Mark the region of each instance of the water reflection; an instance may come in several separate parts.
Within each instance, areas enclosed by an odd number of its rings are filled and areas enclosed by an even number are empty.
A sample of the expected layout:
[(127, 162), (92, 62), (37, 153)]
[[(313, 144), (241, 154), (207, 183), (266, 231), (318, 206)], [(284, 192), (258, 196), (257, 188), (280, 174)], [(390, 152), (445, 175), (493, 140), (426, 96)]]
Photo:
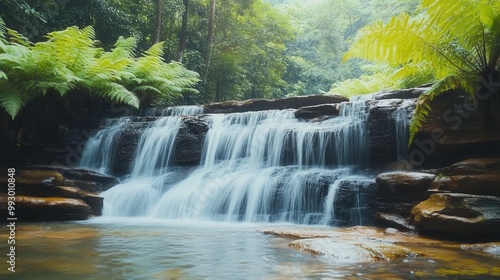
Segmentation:
[[(29, 224), (18, 227), (16, 239), (17, 251), (16, 273), (7, 272), (6, 266), (0, 273), (0, 279), (7, 276), (11, 279), (302, 279), (404, 279), (422, 277), (427, 278), (446, 277), (457, 278), (478, 277), (482, 279), (494, 278), (500, 276), (499, 259), (492, 256), (462, 251), (455, 246), (446, 246), (431, 244), (424, 249), (427, 257), (409, 258), (387, 262), (383, 261), (366, 263), (342, 263), (320, 256), (315, 256), (287, 247), (291, 239), (263, 234), (261, 231), (269, 228), (297, 228), (296, 225), (233, 224), (227, 223), (194, 224), (177, 221), (154, 220), (144, 221), (128, 218), (121, 221), (100, 219), (82, 223), (55, 223)], [(7, 249), (7, 245), (4, 241), (0, 248), (4, 253)], [(1, 238), (6, 240), (4, 231)], [(320, 230), (327, 229), (316, 227)]]

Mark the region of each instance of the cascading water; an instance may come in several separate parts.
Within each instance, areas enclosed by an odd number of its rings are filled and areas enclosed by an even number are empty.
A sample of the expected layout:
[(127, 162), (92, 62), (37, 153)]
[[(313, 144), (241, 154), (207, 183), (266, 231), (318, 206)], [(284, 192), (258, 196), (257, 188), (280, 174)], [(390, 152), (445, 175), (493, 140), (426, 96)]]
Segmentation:
[(119, 119), (112, 119), (106, 120), (105, 127), (89, 139), (86, 144), (82, 153), (82, 157), (80, 163), (81, 167), (86, 167), (97, 170), (102, 173), (109, 173), (112, 162), (112, 157), (117, 137), (125, 125), (130, 122), (130, 118), (123, 118)]
[(365, 129), (366, 114), (363, 100), (340, 104), (340, 116), (325, 121), (313, 123), (303, 122), (296, 119), (292, 110), (252, 112), (223, 115), (211, 115), (211, 126), (207, 132), (200, 166), (182, 181), (171, 180), (176, 174), (175, 168), (170, 168), (174, 140), (182, 120), (177, 116), (163, 117), (143, 133), (138, 146), (130, 178), (123, 183), (103, 193), (105, 205), (103, 215), (114, 216), (146, 216), (171, 219), (206, 219), (228, 221), (263, 222), (288, 222), (308, 224), (331, 223), (333, 187), (336, 181), (352, 174), (351, 165), (363, 163), (366, 154)]
[(408, 151), (409, 129), (410, 121), (408, 117), (410, 109), (407, 107), (401, 106), (396, 109), (392, 114), (392, 119), (394, 120), (396, 139), (396, 149), (397, 160), (403, 160), (408, 159)]
[(203, 108), (198, 106), (192, 105), (185, 105), (183, 106), (179, 106), (163, 108), (151, 108), (147, 109), (144, 113), (145, 116), (179, 116), (196, 115), (203, 114)]

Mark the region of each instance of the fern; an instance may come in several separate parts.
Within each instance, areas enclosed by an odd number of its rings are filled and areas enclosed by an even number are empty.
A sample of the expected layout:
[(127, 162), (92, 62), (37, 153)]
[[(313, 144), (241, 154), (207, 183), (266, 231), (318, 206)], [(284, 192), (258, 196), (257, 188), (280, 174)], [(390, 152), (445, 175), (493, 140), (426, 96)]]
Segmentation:
[(0, 105), (13, 119), (30, 100), (40, 95), (44, 95), (51, 91), (58, 93), (62, 96), (71, 91), (100, 96), (138, 108), (141, 104), (135, 93), (145, 92), (163, 100), (170, 100), (180, 96), (183, 91), (192, 90), (192, 86), (198, 82), (197, 73), (185, 69), (181, 64), (175, 63), (166, 64), (163, 60), (163, 43), (154, 44), (141, 58), (135, 58), (136, 39), (132, 38), (119, 38), (111, 51), (107, 52), (98, 47), (99, 42), (95, 38), (95, 32), (91, 26), (81, 29), (74, 27), (70, 27), (64, 30), (52, 32), (46, 36), (47, 41), (37, 43), (33, 45), (20, 34), (7, 28), (0, 18)]
[(431, 109), (430, 102), (445, 91), (452, 89), (462, 89), (472, 95), (478, 86), (480, 77), (486, 79), (499, 68), (500, 46), (500, 2), (492, 0), (445, 0), (439, 1), (423, 0), (418, 9), (418, 14), (411, 16), (405, 13), (392, 18), (387, 24), (377, 22), (360, 30), (353, 45), (345, 55), (344, 60), (357, 57), (385, 64), (395, 69), (394, 75), (390, 75), (386, 85), (399, 85), (404, 86), (418, 81), (423, 82), (435, 81), (434, 85), (418, 100), (417, 107), (410, 128), (410, 143), (420, 128)]

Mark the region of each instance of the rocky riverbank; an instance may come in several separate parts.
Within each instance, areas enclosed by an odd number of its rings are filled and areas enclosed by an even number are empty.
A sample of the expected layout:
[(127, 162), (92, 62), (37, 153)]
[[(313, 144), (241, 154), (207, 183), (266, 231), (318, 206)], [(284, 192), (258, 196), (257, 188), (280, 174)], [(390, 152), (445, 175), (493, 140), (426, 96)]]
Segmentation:
[[(356, 102), (363, 102), (366, 115), (367, 159), (365, 164), (361, 167), (376, 175), (373, 181), (348, 181), (340, 183), (337, 195), (332, 201), (338, 227), (361, 223), (368, 216), (375, 219), (376, 225), (405, 231), (437, 236), (443, 239), (500, 240), (500, 131), (490, 127), (484, 116), (484, 106), (466, 107), (467, 97), (459, 92), (451, 92), (435, 99), (433, 109), (411, 147), (407, 147), (408, 126), (418, 97), (426, 88), (417, 88), (408, 90), (380, 93)], [(18, 170), (17, 191), (20, 215), (32, 220), (61, 220), (84, 219), (102, 212), (102, 199), (97, 194), (119, 183), (117, 178), (78, 168), (45, 166), (29, 166)], [(251, 100), (239, 102), (233, 101), (202, 105), (205, 114), (192, 116), (181, 116), (181, 125), (175, 139), (174, 165), (180, 168), (194, 168), (200, 164), (204, 141), (211, 122), (210, 114), (271, 110), (291, 110), (301, 122), (317, 123), (338, 117), (341, 112), (341, 102), (349, 102), (344, 96), (311, 96), (274, 100)], [(157, 120), (160, 116), (133, 116), (115, 136), (110, 173), (119, 177), (128, 174), (142, 133)], [(367, 204), (361, 220), (354, 220), (348, 211), (355, 206), (360, 195)], [(70, 129), (74, 135), (67, 135), (63, 138), (72, 140), (65, 145), (74, 150), (83, 150), (70, 145), (86, 141), (82, 134)], [(7, 177), (0, 177), (2, 199), (5, 200)], [(328, 188), (327, 184), (320, 189), (326, 195)]]
[[(31, 166), (21, 169), (17, 169), (15, 173), (15, 188), (9, 190), (7, 187), (10, 177), (4, 176), (0, 176), (0, 211), (4, 217), (8, 214), (7, 207), (7, 195), (15, 197), (15, 217), (22, 221), (45, 221), (68, 220), (83, 220), (93, 216), (101, 216), (103, 205), (103, 198), (99, 196), (99, 193), (108, 189), (119, 183), (117, 178), (101, 174), (91, 170), (84, 169), (53, 166)], [(6, 171), (1, 174), (7, 174)]]

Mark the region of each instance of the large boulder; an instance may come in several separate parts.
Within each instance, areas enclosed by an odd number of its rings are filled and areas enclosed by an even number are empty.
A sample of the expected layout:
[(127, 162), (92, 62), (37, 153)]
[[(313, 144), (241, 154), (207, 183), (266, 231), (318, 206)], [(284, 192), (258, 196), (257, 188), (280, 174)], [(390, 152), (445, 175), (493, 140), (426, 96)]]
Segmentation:
[(399, 215), (402, 217), (409, 217), (412, 207), (424, 200), (428, 198), (429, 194), (427, 192), (436, 176), (432, 174), (415, 172), (405, 172), (400, 171), (396, 172), (383, 173), (377, 176), (376, 180), (377, 186), (377, 208), (379, 212)]
[[(79, 199), (55, 197), (34, 197), (17, 195), (15, 198), (15, 208), (14, 215), (17, 219), (25, 221), (37, 221), (82, 220), (89, 218), (92, 213), (91, 207)], [(2, 211), (4, 218), (7, 214), (7, 195), (0, 195), (0, 202), (1, 200), (0, 208)]]
[(475, 237), (488, 236), (499, 240), (500, 234), (500, 197), (450, 193), (438, 193), (432, 195), (426, 200), (420, 203), (413, 208), (411, 212), (413, 222), (418, 229), (424, 232), (437, 233), (443, 234), (444, 237)]
[(432, 184), (432, 189), (445, 192), (460, 193), (484, 195), (500, 196), (500, 174), (479, 174), (477, 175), (465, 175), (447, 176), (436, 179)]
[(305, 106), (312, 106), (322, 104), (331, 104), (350, 101), (349, 99), (343, 96), (337, 95), (311, 95), (307, 96), (293, 97), (273, 100), (263, 99), (252, 99), (244, 101), (229, 101), (213, 103), (203, 105), (204, 113), (210, 114), (211, 113), (233, 113), (253, 111), (275, 110), (292, 109), (298, 109)]
[(500, 158), (472, 158), (452, 164), (444, 168), (437, 170), (436, 173), (441, 174), (448, 176), (458, 175), (481, 174), (486, 174), (484, 173), (493, 174), (500, 174)]
[[(44, 170), (47, 172), (56, 172), (62, 176), (63, 176), (63, 180), (58, 180), (60, 181), (54, 183), (54, 185), (63, 185), (69, 181), (71, 185), (79, 187), (89, 192), (95, 193), (99, 193), (105, 191), (114, 186), (120, 183), (120, 180), (114, 176), (103, 174), (93, 170), (85, 168), (74, 168), (62, 166), (52, 166), (37, 165), (31, 166), (25, 168), (26, 172), (33, 173), (39, 172)], [(24, 178), (23, 174), (21, 174), (20, 178)]]

